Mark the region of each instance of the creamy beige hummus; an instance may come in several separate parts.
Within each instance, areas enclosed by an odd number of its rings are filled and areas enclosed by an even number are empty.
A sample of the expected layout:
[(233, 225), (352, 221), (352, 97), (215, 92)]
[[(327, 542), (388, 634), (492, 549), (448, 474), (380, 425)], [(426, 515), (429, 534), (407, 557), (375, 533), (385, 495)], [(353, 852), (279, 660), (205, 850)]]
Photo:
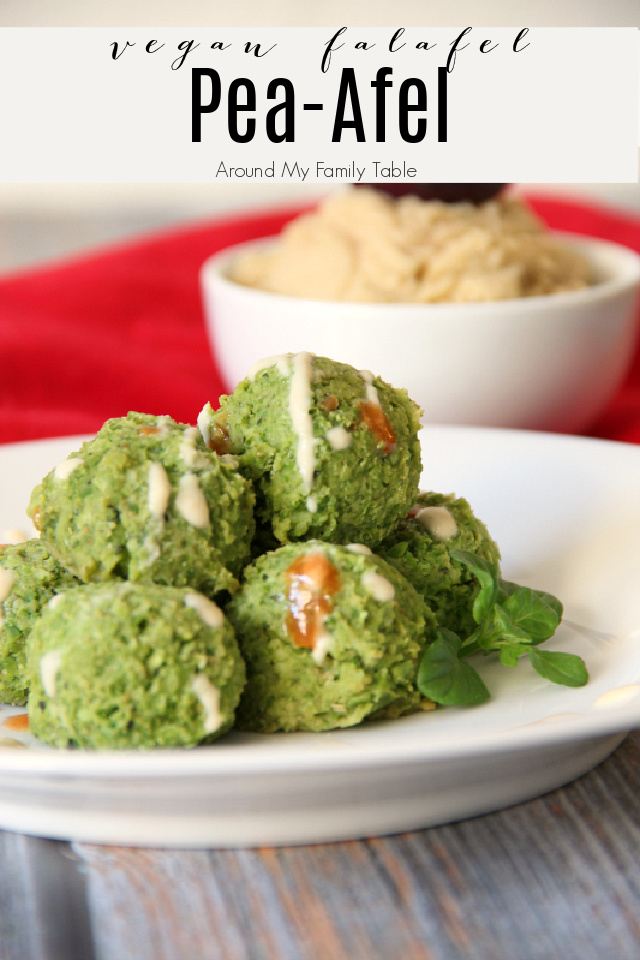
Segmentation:
[(288, 296), (347, 302), (473, 302), (537, 296), (582, 288), (593, 281), (588, 263), (568, 245), (554, 239), (521, 200), (508, 196), (478, 206), (425, 201), (409, 195), (394, 200), (375, 190), (351, 188), (332, 196), (313, 212), (300, 217), (287, 226), (269, 251), (243, 256), (232, 266), (231, 279), (249, 286)]

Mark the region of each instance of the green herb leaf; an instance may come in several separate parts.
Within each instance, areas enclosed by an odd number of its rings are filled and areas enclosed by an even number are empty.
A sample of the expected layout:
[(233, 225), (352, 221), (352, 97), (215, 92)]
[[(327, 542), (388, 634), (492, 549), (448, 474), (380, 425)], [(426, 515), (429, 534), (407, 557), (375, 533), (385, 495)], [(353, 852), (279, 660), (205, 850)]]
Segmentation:
[(541, 676), (555, 683), (573, 687), (585, 686), (589, 679), (588, 672), (584, 661), (577, 655), (553, 651), (543, 651), (533, 646), (527, 651), (534, 668)]
[(475, 599), (473, 607), (473, 615), (475, 622), (481, 625), (488, 618), (496, 599), (498, 587), (498, 576), (497, 569), (487, 561), (471, 552), (453, 549), (449, 555), (460, 562), (472, 573), (476, 576), (480, 584), (480, 590)]
[(435, 641), (428, 647), (423, 656), (418, 671), (417, 682), (418, 688), (422, 694), (437, 703), (448, 706), (477, 704), (485, 702), (490, 699), (490, 693), (475, 669), (466, 661), (459, 659), (461, 640), (454, 632), (445, 629), (438, 631)]
[(498, 584), (498, 593), (497, 602), (503, 610), (507, 612), (511, 621), (525, 632), (535, 641), (539, 642), (547, 639), (554, 634), (561, 620), (563, 611), (562, 605), (558, 599), (548, 593), (521, 586), (517, 584), (500, 580)]
[(519, 643), (525, 643), (530, 644), (532, 639), (531, 634), (517, 622), (518, 612), (517, 608), (512, 611), (507, 605), (503, 606), (496, 604), (493, 613), (493, 625), (492, 636), (495, 637), (494, 643), (496, 647), (500, 647), (504, 644)]
[(500, 648), (499, 654), (501, 663), (505, 666), (510, 667), (515, 667), (523, 654), (528, 654), (531, 649), (531, 644), (508, 644)]
[[(575, 655), (557, 652), (539, 651), (538, 645), (553, 636), (562, 618), (563, 608), (559, 600), (547, 592), (531, 589), (500, 578), (496, 567), (468, 551), (452, 550), (450, 556), (465, 566), (478, 580), (480, 587), (473, 604), (473, 617), (478, 626), (474, 632), (462, 642), (454, 635), (456, 646), (449, 637), (447, 651), (448, 663), (445, 668), (443, 639), (433, 657), (439, 657), (441, 673), (436, 676), (435, 660), (423, 659), (425, 665), (423, 677), (425, 685), (439, 684), (438, 691), (441, 699), (432, 694), (427, 694), (440, 703), (483, 702), (456, 698), (474, 695), (472, 684), (480, 683), (486, 689), (476, 672), (471, 669), (474, 681), (466, 671), (460, 671), (452, 661), (455, 647), (455, 656), (459, 661), (478, 652), (488, 653), (498, 651), (502, 665), (514, 667), (522, 655), (527, 654), (538, 673), (553, 682), (569, 686), (582, 686), (588, 682), (588, 670), (581, 658)], [(471, 691), (464, 689), (467, 682)]]

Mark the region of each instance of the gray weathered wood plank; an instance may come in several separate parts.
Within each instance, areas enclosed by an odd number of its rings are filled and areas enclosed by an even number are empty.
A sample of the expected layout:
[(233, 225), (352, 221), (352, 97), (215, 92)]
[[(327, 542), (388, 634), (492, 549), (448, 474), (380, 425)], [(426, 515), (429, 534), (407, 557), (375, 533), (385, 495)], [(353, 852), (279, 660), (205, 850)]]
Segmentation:
[(469, 960), (601, 960), (604, 955), (620, 960), (637, 960), (640, 950), (640, 733), (636, 733), (596, 770), (567, 787), (520, 806), (468, 821), (395, 837), (317, 846), (229, 851), (144, 850), (76, 844), (72, 847), (86, 867), (96, 952), (98, 960), (205, 960), (361, 960), (450, 960), (459, 956)]
[(92, 935), (86, 897), (86, 887), (81, 863), (71, 850), (69, 844), (4, 832), (0, 833), (0, 960), (94, 960)]

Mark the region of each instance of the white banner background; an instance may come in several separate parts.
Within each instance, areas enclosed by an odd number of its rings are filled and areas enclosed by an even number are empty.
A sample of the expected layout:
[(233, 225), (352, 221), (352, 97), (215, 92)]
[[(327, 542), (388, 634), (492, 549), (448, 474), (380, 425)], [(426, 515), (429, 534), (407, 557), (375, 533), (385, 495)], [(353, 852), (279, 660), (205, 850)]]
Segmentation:
[[(45, 182), (229, 182), (243, 179), (332, 184), (337, 181), (386, 179), (384, 171), (393, 166), (420, 182), (520, 182), (625, 183), (638, 182), (638, 30), (630, 28), (531, 28), (521, 42), (522, 51), (514, 54), (512, 46), (522, 28), (474, 28), (460, 42), (453, 70), (447, 74), (447, 142), (438, 142), (438, 68), (444, 66), (460, 28), (407, 28), (390, 53), (389, 44), (398, 28), (348, 28), (335, 44), (328, 72), (321, 70), (323, 53), (336, 28), (203, 28), (199, 29), (63, 28), (5, 28), (0, 30), (0, 182)], [(282, 76), (292, 81), (295, 91), (295, 142), (271, 143), (264, 130), (267, 110), (283, 101), (282, 88), (271, 102), (266, 97), (268, 81)], [(420, 144), (403, 141), (398, 128), (398, 92), (403, 79), (422, 78), (427, 90), (427, 112), (410, 116), (411, 129), (420, 115), (427, 119), (427, 134)], [(240, 77), (250, 79), (256, 88), (256, 112), (241, 114), (240, 127), (253, 116), (257, 131), (250, 143), (234, 143), (229, 134), (226, 101), (230, 82)], [(339, 143), (331, 142), (342, 70), (354, 67), (366, 141), (358, 142), (353, 130), (345, 130)], [(202, 115), (202, 141), (192, 142), (192, 68), (211, 68), (219, 72), (223, 90), (220, 109)], [(391, 67), (393, 86), (385, 91), (385, 142), (376, 142), (376, 94), (371, 85), (380, 67)], [(243, 51), (246, 44), (260, 44), (261, 57)], [(323, 103), (323, 111), (304, 111), (303, 103)], [(112, 43), (118, 43), (118, 59), (112, 59)], [(419, 51), (415, 46), (426, 41), (432, 49)], [(364, 41), (371, 49), (354, 49)], [(228, 49), (211, 49), (220, 42)]]

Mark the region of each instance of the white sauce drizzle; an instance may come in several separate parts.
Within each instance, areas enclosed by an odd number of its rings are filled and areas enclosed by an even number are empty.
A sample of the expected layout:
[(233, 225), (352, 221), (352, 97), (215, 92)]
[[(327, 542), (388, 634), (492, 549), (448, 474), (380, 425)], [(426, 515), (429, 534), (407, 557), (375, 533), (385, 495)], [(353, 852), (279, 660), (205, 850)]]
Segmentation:
[(178, 492), (175, 503), (179, 514), (193, 527), (203, 528), (209, 525), (209, 510), (206, 500), (198, 482), (198, 478), (192, 473), (188, 472), (180, 479)]
[(222, 626), (224, 620), (224, 616), (220, 608), (205, 596), (196, 592), (185, 595), (184, 604), (195, 611), (203, 622), (208, 626), (212, 628), (218, 628)]
[(197, 416), (197, 426), (202, 436), (205, 445), (208, 446), (209, 444), (211, 432), (211, 421), (213, 412), (210, 404), (208, 401)]
[(79, 457), (71, 457), (56, 466), (54, 470), (54, 479), (61, 481), (67, 480), (73, 471), (83, 464), (83, 459)]
[(328, 631), (327, 632), (323, 628), (317, 637), (311, 653), (312, 658), (317, 665), (321, 666), (332, 645), (332, 638)]
[(156, 436), (164, 437), (169, 431), (169, 426), (171, 422), (171, 418), (167, 415), (163, 415), (156, 418), (156, 426), (159, 432)]
[[(15, 574), (11, 571), (5, 568), (0, 567), (0, 605), (8, 597), (15, 581)], [(0, 606), (0, 627), (5, 623), (6, 619), (4, 611)]]
[(326, 433), (326, 438), (333, 450), (339, 451), (347, 449), (349, 447), (352, 438), (350, 433), (342, 426), (334, 426), (336, 427), (329, 428)]
[(291, 353), (284, 354), (273, 356), (259, 360), (251, 367), (247, 375), (247, 379), (254, 380), (257, 375), (261, 370), (276, 366), (281, 375), (285, 377), (289, 376)]
[(422, 524), (429, 533), (435, 538), (440, 540), (449, 539), (455, 536), (457, 532), (457, 525), (454, 517), (446, 507), (441, 505), (421, 507), (416, 515), (415, 519)]
[(396, 594), (393, 585), (384, 577), (375, 570), (369, 569), (362, 573), (361, 582), (366, 591), (376, 600), (380, 602), (386, 602), (392, 600)]
[(313, 423), (310, 415), (311, 395), (311, 354), (307, 352), (302, 352), (294, 355), (292, 359), (293, 370), (290, 383), (289, 410), (294, 430), (297, 436), (297, 463), (305, 491), (311, 491), (315, 459), (314, 452)]
[(367, 370), (361, 370), (360, 375), (363, 379), (365, 383), (365, 398), (368, 402), (380, 406), (377, 389), (372, 384), (373, 374)]
[(349, 543), (346, 548), (352, 553), (366, 555), (370, 555), (372, 552), (370, 548), (363, 544), (357, 543)]
[(195, 445), (198, 434), (198, 429), (193, 427), (187, 427), (183, 432), (179, 448), (179, 455), (188, 467), (192, 468), (197, 465), (198, 454)]
[(162, 521), (168, 506), (171, 490), (171, 486), (165, 470), (162, 464), (157, 462), (150, 462), (148, 469), (148, 506), (150, 514), (155, 518)]
[(193, 677), (191, 683), (191, 689), (201, 703), (204, 712), (203, 727), (204, 731), (208, 733), (215, 732), (221, 726), (223, 719), (220, 709), (220, 694), (218, 690), (203, 673)]
[(317, 512), (318, 507), (317, 496), (310, 494), (306, 499), (306, 504), (307, 510), (311, 513)]
[(57, 677), (60, 669), (62, 654), (60, 650), (52, 650), (43, 655), (40, 661), (40, 675), (43, 688), (46, 695), (50, 698), (54, 698), (56, 694)]
[(17, 544), (25, 542), (31, 538), (29, 534), (18, 528), (10, 528), (5, 530), (2, 536), (2, 542), (8, 544)]
[(0, 567), (0, 602), (4, 601), (9, 595), (15, 581), (15, 576), (14, 572), (6, 568)]
[(621, 705), (637, 698), (640, 688), (638, 683), (625, 685), (609, 690), (602, 694), (594, 701), (593, 706), (597, 709), (605, 709)]

